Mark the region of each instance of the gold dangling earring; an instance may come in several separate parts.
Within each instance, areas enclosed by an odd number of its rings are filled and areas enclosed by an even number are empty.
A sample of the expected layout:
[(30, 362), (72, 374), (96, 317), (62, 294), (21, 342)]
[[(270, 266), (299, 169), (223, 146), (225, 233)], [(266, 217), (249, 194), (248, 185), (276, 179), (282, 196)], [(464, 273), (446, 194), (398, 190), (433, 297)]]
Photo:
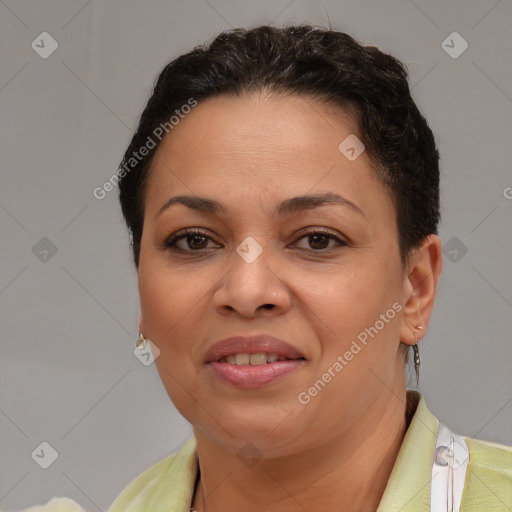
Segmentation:
[[(416, 332), (414, 332), (414, 337), (415, 335), (416, 342), (413, 346), (414, 356), (414, 360), (416, 376), (416, 381), (418, 387), (419, 381), (419, 371), (421, 362), (419, 354), (418, 340)], [(417, 329), (419, 330), (423, 330), (423, 326), (418, 326)]]
[(142, 351), (143, 350), (145, 349), (146, 345), (146, 340), (142, 334), (143, 333), (139, 333), (139, 336), (136, 343), (136, 348), (137, 348)]
[[(417, 343), (413, 345), (414, 357), (414, 361), (416, 376), (416, 384), (418, 387), (419, 381), (419, 374), (420, 362), (421, 364), (419, 353), (418, 342), (415, 342)], [(417, 335), (415, 334), (416, 339), (417, 339)]]

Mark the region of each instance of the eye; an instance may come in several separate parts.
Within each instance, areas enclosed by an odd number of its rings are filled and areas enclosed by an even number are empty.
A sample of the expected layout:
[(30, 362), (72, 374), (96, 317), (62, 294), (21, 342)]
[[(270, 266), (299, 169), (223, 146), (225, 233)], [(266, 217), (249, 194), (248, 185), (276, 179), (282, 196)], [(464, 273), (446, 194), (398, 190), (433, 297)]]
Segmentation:
[(312, 249), (307, 249), (315, 252), (326, 251), (336, 248), (327, 246), (332, 239), (337, 242), (338, 246), (348, 246), (348, 243), (338, 237), (331, 232), (325, 229), (320, 229), (316, 228), (318, 229), (311, 230), (304, 233), (298, 240), (302, 240), (303, 238), (307, 238), (309, 244)]
[[(208, 240), (212, 240), (204, 229), (196, 228), (186, 228), (170, 236), (165, 242), (165, 248), (177, 251), (186, 252), (200, 252), (205, 251), (209, 248), (206, 247)], [(338, 246), (348, 246), (349, 244), (328, 230), (316, 228), (312, 230), (305, 232), (299, 237), (298, 241), (307, 238), (310, 247), (304, 249), (315, 252), (330, 251), (336, 247), (329, 247), (329, 242), (334, 240)], [(185, 247), (177, 245), (185, 238)]]
[[(206, 249), (205, 244), (206, 240), (211, 240), (206, 231), (198, 228), (186, 228), (170, 236), (165, 242), (165, 248), (185, 252), (200, 252)], [(186, 245), (189, 249), (183, 247), (179, 247), (177, 243), (181, 241), (181, 239), (186, 239)]]

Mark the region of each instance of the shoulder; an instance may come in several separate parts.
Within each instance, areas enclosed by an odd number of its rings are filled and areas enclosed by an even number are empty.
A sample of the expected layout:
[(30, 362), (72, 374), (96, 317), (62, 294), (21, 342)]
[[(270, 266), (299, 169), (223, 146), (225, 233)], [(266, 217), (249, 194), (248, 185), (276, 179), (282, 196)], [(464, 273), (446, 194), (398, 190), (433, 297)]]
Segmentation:
[(139, 506), (143, 503), (153, 494), (159, 483), (163, 475), (168, 473), (172, 468), (175, 462), (177, 454), (172, 454), (162, 459), (148, 468), (132, 480), (128, 486), (122, 491), (108, 510), (108, 512), (128, 512), (132, 510), (138, 510)]
[(497, 473), (502, 473), (512, 477), (512, 446), (508, 446), (493, 442), (463, 437), (470, 451), (470, 464), (481, 467), (485, 467)]
[(127, 487), (120, 493), (109, 508), (107, 512), (143, 512), (160, 510), (161, 502), (165, 501), (169, 507), (188, 501), (192, 493), (197, 472), (198, 466), (195, 437), (193, 435), (182, 447), (178, 452), (167, 456), (151, 466), (129, 483)]
[(22, 511), (23, 512), (86, 512), (78, 503), (69, 498), (63, 497), (53, 497), (49, 502), (44, 505), (39, 505), (31, 507)]
[(463, 499), (470, 500), (478, 495), (480, 506), (486, 506), (488, 510), (502, 510), (503, 504), (512, 505), (512, 447), (492, 442), (463, 437), (468, 447), (470, 455), (466, 478), (466, 484)]

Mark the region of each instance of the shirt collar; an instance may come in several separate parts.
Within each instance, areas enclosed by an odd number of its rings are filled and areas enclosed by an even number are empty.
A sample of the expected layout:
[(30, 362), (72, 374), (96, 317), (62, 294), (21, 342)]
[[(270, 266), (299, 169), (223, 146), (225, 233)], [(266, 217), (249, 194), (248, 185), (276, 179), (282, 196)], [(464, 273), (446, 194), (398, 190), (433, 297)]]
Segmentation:
[(413, 409), (416, 403), (416, 409), (406, 433), (380, 503), (377, 512), (384, 512), (397, 509), (401, 512), (426, 512), (430, 510), (430, 501), (433, 459), (436, 439), (439, 423), (428, 409), (422, 396), (418, 391), (407, 390), (407, 402), (408, 408)]

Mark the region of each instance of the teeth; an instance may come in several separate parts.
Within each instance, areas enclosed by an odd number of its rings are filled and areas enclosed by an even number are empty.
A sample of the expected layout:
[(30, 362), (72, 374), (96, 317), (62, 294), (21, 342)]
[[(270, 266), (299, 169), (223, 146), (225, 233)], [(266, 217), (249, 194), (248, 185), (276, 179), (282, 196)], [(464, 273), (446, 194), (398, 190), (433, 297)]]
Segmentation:
[(275, 353), (268, 353), (270, 354), (262, 353), (253, 354), (243, 353), (237, 354), (231, 354), (220, 360), (222, 362), (226, 362), (230, 364), (241, 365), (251, 365), (255, 366), (278, 361), (282, 361), (286, 360), (286, 358)]
[(236, 354), (235, 359), (235, 364), (238, 365), (249, 365), (250, 361), (250, 355), (247, 353), (242, 353), (240, 354)]
[(250, 364), (253, 365), (259, 365), (266, 364), (267, 360), (267, 356), (263, 353), (258, 353), (260, 354), (251, 354), (250, 357)]

